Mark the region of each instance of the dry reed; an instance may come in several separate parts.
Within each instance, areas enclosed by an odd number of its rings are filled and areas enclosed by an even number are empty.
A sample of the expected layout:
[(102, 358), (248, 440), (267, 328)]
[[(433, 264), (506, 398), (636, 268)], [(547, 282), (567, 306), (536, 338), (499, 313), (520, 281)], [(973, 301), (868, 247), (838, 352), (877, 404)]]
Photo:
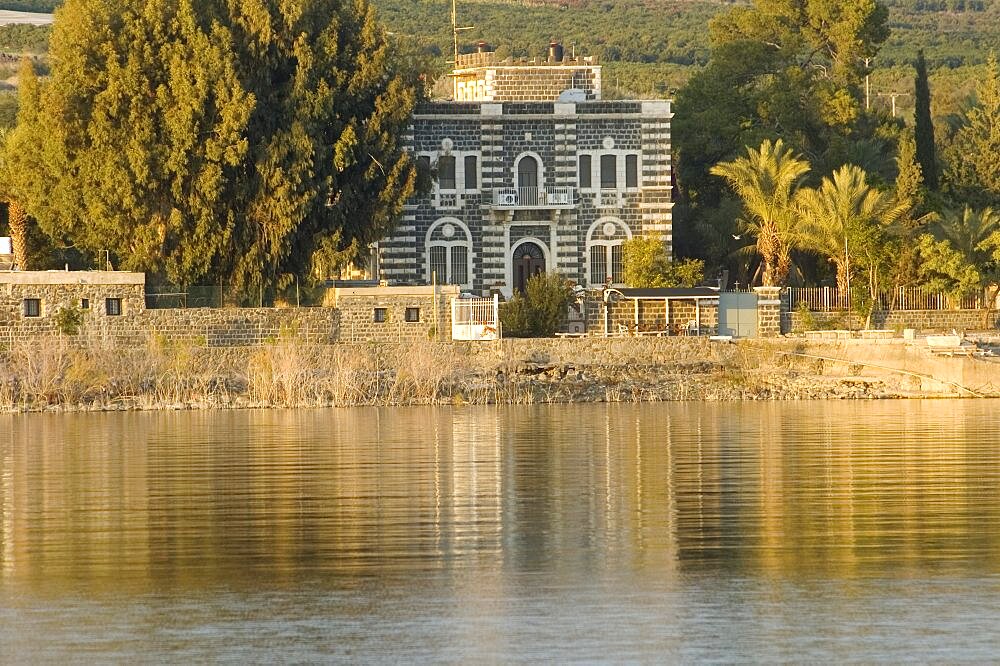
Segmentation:
[(216, 348), (171, 343), (153, 335), (140, 346), (121, 346), (97, 340), (81, 341), (64, 335), (17, 342), (0, 352), (0, 372), (7, 380), (0, 382), (0, 410), (13, 411), (51, 409), (135, 409), (268, 406), (279, 407), (426, 404), (459, 402), (482, 403), (531, 403), (532, 393), (502, 373), (484, 373), (450, 345), (427, 342), (405, 345), (318, 345), (285, 338), (260, 347)]

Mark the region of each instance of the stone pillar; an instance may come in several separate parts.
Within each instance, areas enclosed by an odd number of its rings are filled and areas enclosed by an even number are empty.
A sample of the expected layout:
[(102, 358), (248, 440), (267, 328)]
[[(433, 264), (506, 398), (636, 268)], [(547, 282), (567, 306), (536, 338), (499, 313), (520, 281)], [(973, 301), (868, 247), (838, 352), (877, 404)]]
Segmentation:
[(781, 336), (781, 310), (780, 287), (763, 286), (753, 288), (757, 295), (757, 336), (764, 338)]

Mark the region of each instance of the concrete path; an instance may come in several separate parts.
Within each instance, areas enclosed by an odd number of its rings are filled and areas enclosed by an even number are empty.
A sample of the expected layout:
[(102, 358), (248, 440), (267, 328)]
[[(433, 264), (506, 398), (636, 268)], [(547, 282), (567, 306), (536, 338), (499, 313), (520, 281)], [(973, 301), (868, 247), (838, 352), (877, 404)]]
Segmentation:
[(0, 10), (0, 25), (16, 24), (47, 25), (53, 23), (53, 14), (33, 13), (4, 10)]

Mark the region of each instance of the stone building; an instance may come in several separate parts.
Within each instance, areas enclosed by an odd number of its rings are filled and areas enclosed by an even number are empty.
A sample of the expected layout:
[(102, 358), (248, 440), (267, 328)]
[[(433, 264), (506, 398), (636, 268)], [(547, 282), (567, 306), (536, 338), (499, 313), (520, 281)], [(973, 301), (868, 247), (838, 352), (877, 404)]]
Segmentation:
[(453, 76), (453, 101), (423, 103), (416, 109), (407, 140), (411, 151), (437, 174), (431, 193), (409, 201), (395, 234), (377, 244), (378, 278), (397, 284), (446, 283), (483, 296), (500, 291), (507, 298), (533, 274), (556, 270), (584, 287), (622, 282), (621, 243), (637, 235), (660, 238), (671, 250), (671, 105), (669, 101), (601, 100), (601, 68), (590, 58), (566, 57), (560, 45), (551, 44), (547, 59), (503, 60), (481, 46), (477, 52), (458, 56)]
[(114, 325), (116, 321), (128, 318), (144, 310), (145, 273), (99, 271), (1, 271), (0, 276), (0, 333), (9, 335), (16, 330), (23, 338), (35, 334), (58, 331), (59, 311), (74, 312), (81, 325), (101, 328)]

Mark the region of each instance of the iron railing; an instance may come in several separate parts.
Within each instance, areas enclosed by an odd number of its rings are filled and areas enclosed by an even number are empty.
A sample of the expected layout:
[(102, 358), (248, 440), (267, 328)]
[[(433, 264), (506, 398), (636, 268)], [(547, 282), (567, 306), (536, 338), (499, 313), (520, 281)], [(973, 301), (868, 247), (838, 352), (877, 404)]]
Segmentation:
[(502, 209), (560, 208), (572, 208), (575, 204), (575, 193), (573, 188), (563, 187), (542, 188), (538, 187), (506, 187), (492, 189), (492, 207)]
[(145, 289), (145, 304), (147, 309), (222, 308), (250, 308), (282, 306), (299, 306), (304, 307), (322, 305), (326, 297), (327, 288), (322, 286), (312, 287), (293, 284), (277, 294), (269, 295), (258, 289), (238, 289), (224, 285), (197, 286), (157, 285), (147, 285)]
[(459, 340), (497, 340), (500, 335), (499, 310), (499, 298), (495, 294), (493, 298), (487, 298), (453, 299), (451, 303), (452, 307), (452, 339)]
[[(985, 307), (987, 298), (984, 292), (957, 298), (938, 292), (933, 292), (917, 287), (901, 287), (896, 289), (882, 291), (877, 294), (873, 309), (877, 311), (904, 310), (941, 310), (980, 309)], [(846, 311), (850, 309), (851, 301), (844, 290), (831, 287), (787, 288), (789, 307), (793, 310), (805, 305), (809, 310), (819, 312)], [(854, 303), (864, 302), (870, 297), (866, 289), (851, 289)]]

